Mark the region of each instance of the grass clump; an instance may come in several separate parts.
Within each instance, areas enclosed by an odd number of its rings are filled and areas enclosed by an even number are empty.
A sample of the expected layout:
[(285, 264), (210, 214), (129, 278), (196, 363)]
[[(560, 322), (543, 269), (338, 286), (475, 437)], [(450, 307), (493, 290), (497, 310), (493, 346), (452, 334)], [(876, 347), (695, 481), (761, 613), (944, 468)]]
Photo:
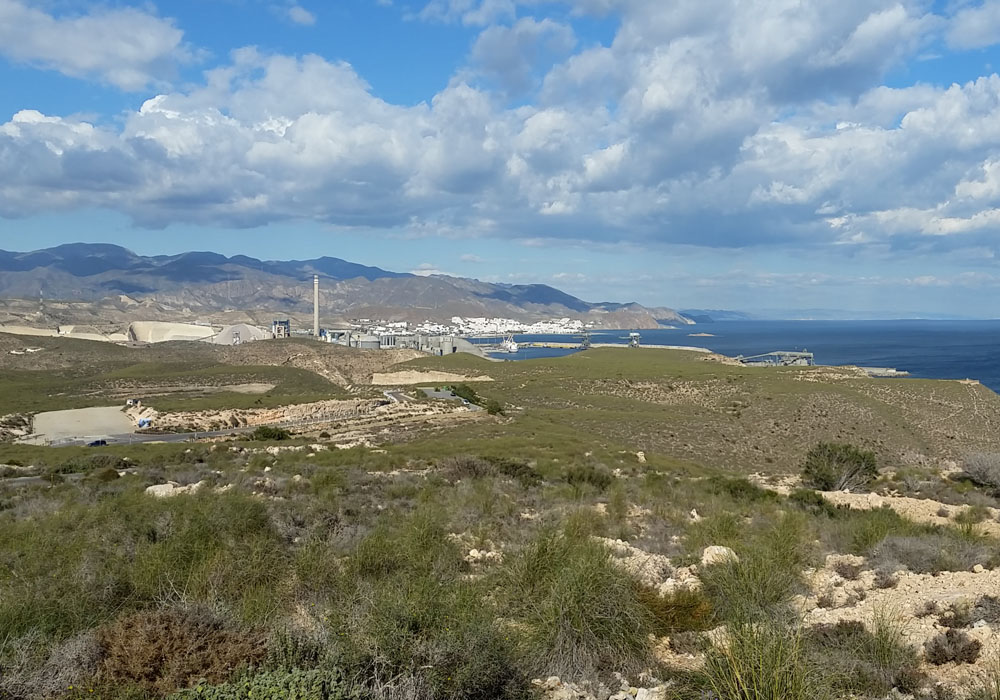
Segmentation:
[(811, 559), (804, 521), (790, 514), (783, 517), (772, 527), (762, 530), (742, 546), (737, 546), (738, 560), (731, 560), (704, 568), (701, 574), (704, 590), (720, 620), (735, 622), (758, 621), (783, 618), (787, 615), (786, 603), (801, 586), (800, 573)]
[(805, 652), (800, 634), (773, 623), (762, 622), (755, 624), (738, 624), (731, 627), (725, 643), (712, 649), (707, 656), (705, 670), (712, 697), (721, 700), (826, 700), (833, 697), (817, 668)]
[[(640, 593), (640, 588), (613, 563), (607, 548), (589, 538), (548, 530), (541, 533), (506, 561), (500, 577), (504, 608), (526, 629), (522, 639), (524, 659), (532, 673), (553, 674), (573, 678), (593, 678), (607, 676), (612, 670), (624, 673), (641, 670), (650, 661), (651, 648), (648, 635), (658, 623), (650, 606), (650, 592)], [(661, 625), (682, 624), (670, 618), (679, 610), (668, 610), (670, 603), (665, 601), (659, 609)]]
[(878, 473), (875, 453), (849, 444), (821, 442), (807, 453), (802, 469), (803, 483), (807, 486), (818, 490), (831, 491), (849, 490), (854, 491), (866, 488)]
[(513, 642), (497, 625), (492, 608), (485, 604), (482, 590), (473, 582), (461, 578), (466, 567), (456, 546), (448, 540), (441, 520), (429, 505), (408, 517), (385, 521), (361, 541), (346, 565), (329, 612), (330, 629), (337, 633), (334, 657), (339, 665), (372, 685), (384, 684), (408, 677), (423, 688), (427, 698), (523, 698), (529, 685), (515, 659)]

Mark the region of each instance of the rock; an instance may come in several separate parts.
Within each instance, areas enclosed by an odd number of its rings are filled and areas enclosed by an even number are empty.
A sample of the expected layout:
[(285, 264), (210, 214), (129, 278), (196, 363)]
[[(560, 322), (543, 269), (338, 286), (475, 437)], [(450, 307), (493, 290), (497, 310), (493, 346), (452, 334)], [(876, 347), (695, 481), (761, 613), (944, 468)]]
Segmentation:
[(644, 451), (640, 451), (636, 453), (636, 455), (637, 459), (640, 464), (645, 464), (646, 462), (646, 457)]
[(639, 688), (635, 695), (635, 700), (667, 700), (667, 690), (666, 686), (659, 686), (655, 688)]
[(729, 562), (738, 563), (739, 559), (735, 552), (729, 547), (713, 545), (705, 548), (702, 553), (701, 562), (702, 566), (710, 566)]
[(982, 573), (986, 570), (982, 564), (975, 564), (972, 568), (972, 572), (975, 573)]
[(701, 517), (698, 513), (696, 509), (692, 509), (689, 515), (692, 522), (697, 522), (701, 521)]
[(176, 482), (168, 482), (165, 484), (153, 485), (146, 488), (145, 493), (154, 497), (161, 498), (171, 497), (182, 494), (195, 493), (205, 485), (205, 481), (201, 481), (187, 486), (181, 486)]

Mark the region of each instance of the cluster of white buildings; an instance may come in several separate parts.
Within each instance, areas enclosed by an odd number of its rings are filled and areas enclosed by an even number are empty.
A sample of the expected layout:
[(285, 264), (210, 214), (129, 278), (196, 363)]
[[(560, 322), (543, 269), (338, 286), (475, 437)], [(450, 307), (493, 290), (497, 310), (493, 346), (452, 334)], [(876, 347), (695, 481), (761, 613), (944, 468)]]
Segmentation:
[(472, 335), (533, 334), (572, 334), (581, 332), (586, 326), (581, 320), (566, 318), (545, 320), (532, 323), (527, 323), (513, 319), (476, 317), (456, 317), (451, 318), (451, 324), (443, 324), (426, 321), (417, 325), (414, 332), (421, 333), (466, 336)]

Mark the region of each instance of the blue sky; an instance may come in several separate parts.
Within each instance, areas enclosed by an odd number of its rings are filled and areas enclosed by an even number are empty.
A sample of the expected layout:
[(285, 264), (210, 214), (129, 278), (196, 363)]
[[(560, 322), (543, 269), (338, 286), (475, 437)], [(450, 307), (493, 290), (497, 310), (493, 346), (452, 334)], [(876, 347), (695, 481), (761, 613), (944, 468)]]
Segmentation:
[(280, 259), (331, 255), (396, 270), (447, 273), (493, 281), (548, 283), (588, 299), (700, 308), (819, 308), (1000, 317), (1000, 1), (850, 0), (571, 0), (176, 0), (169, 2), (0, 1), (0, 249), (28, 250), (77, 240), (118, 243), (145, 255), (202, 249)]

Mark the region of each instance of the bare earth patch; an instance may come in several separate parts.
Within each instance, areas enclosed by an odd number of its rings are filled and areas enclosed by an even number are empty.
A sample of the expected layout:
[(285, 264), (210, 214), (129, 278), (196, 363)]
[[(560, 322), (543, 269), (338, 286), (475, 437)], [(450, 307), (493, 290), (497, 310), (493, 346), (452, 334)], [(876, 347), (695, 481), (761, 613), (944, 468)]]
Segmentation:
[(398, 385), (410, 385), (428, 383), (439, 383), (443, 384), (455, 382), (490, 382), (495, 381), (490, 377), (483, 375), (472, 377), (437, 371), (399, 371), (387, 373), (373, 373), (371, 384), (385, 386)]

